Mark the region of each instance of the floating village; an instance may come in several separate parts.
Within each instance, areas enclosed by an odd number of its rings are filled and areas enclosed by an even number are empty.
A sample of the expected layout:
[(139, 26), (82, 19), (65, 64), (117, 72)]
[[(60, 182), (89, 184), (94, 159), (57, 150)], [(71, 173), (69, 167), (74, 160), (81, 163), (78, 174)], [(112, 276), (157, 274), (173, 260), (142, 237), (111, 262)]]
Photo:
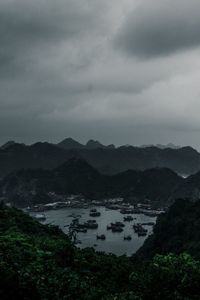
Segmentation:
[[(119, 221), (111, 222), (106, 225), (106, 230), (113, 233), (123, 233), (124, 231), (125, 224), (130, 223), (133, 233), (140, 237), (144, 237), (148, 235), (148, 227), (154, 228), (153, 227), (155, 224), (155, 218), (165, 210), (161, 209), (153, 209), (150, 203), (142, 203), (132, 204), (125, 202), (123, 198), (103, 199), (105, 200), (99, 201), (95, 200), (91, 201), (87, 201), (80, 195), (70, 195), (63, 202), (63, 198), (58, 201), (53, 202), (45, 204), (41, 204), (26, 208), (25, 210), (33, 217), (37, 219), (38, 221), (45, 222), (46, 218), (45, 212), (52, 210), (57, 210), (69, 208), (73, 208), (77, 209), (77, 213), (73, 213), (67, 216), (72, 220), (70, 224), (66, 224), (64, 227), (68, 228), (68, 233), (77, 245), (82, 242), (77, 238), (78, 233), (86, 234), (90, 230), (96, 230), (96, 240), (106, 240), (106, 233), (98, 233), (98, 218), (102, 215), (98, 208), (103, 206), (107, 210), (118, 210), (123, 217), (123, 221)], [(152, 217), (153, 221), (145, 222), (141, 223), (137, 222), (135, 215), (144, 214), (150, 218)], [(81, 217), (79, 213), (79, 209), (83, 209), (87, 210), (89, 219), (85, 221), (80, 221)], [(132, 241), (132, 235), (124, 233), (123, 238), (124, 241)]]

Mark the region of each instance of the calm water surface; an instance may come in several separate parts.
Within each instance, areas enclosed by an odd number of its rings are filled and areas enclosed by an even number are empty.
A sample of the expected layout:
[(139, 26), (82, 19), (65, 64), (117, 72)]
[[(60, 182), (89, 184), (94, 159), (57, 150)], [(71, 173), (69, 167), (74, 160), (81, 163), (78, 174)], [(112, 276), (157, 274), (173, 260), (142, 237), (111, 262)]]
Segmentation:
[[(58, 225), (66, 234), (68, 231), (68, 227), (64, 227), (70, 224), (74, 218), (69, 215), (73, 214), (80, 215), (80, 223), (87, 221), (89, 219), (96, 219), (98, 225), (98, 229), (92, 229), (87, 231), (87, 233), (78, 233), (77, 236), (82, 243), (77, 246), (81, 248), (90, 247), (94, 247), (98, 251), (104, 251), (108, 253), (110, 252), (119, 255), (124, 255), (122, 254), (130, 255), (136, 252), (142, 245), (147, 237), (138, 237), (138, 235), (134, 233), (132, 226), (135, 223), (152, 222), (156, 222), (156, 218), (146, 216), (143, 214), (139, 214), (131, 215), (137, 219), (130, 222), (124, 222), (125, 226), (123, 232), (119, 233), (114, 233), (111, 231), (106, 229), (107, 225), (111, 223), (111, 222), (122, 221), (124, 216), (117, 210), (110, 210), (103, 207), (92, 207), (96, 209), (101, 212), (101, 216), (94, 218), (90, 217), (89, 214), (91, 207), (88, 209), (66, 208), (55, 210), (50, 210), (45, 212), (46, 218), (45, 223), (49, 223), (54, 225)], [(106, 240), (97, 240), (96, 237), (97, 234), (106, 234)], [(130, 235), (129, 234), (133, 237), (131, 241), (124, 240), (124, 235)], [(144, 226), (148, 231), (148, 235), (152, 233), (152, 226)]]

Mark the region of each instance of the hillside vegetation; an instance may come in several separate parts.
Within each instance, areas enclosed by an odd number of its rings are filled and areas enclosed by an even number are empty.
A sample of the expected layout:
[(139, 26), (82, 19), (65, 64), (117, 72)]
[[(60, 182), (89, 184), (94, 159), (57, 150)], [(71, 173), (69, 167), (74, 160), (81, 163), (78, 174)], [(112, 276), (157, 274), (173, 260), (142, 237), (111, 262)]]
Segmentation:
[(138, 252), (137, 255), (143, 259), (148, 259), (152, 258), (156, 254), (166, 254), (172, 252), (178, 254), (184, 252), (186, 252), (198, 259), (200, 259), (200, 200), (193, 202), (186, 199), (179, 199), (172, 205), (169, 211), (165, 214), (161, 215), (158, 219), (155, 227), (154, 228), (154, 234), (147, 239), (142, 247)]
[(141, 264), (138, 260), (124, 256), (120, 257), (109, 254), (98, 253), (91, 249), (80, 250), (75, 248), (71, 240), (56, 227), (39, 224), (31, 218), (18, 210), (1, 205), (0, 210), (0, 299), (5, 300), (27, 299), (56, 300), (74, 299), (93, 300), (103, 299), (106, 300), (119, 300), (176, 299), (199, 299), (200, 269), (200, 263), (187, 253), (176, 254), (157, 255), (147, 263)]
[(52, 201), (48, 196), (48, 192), (54, 192), (61, 195), (72, 194), (82, 194), (87, 199), (100, 199), (108, 197), (124, 197), (127, 199), (131, 199), (135, 198), (139, 200), (150, 199), (154, 204), (163, 205), (169, 205), (168, 201), (176, 188), (184, 180), (174, 172), (169, 169), (164, 168), (160, 169), (159, 168), (142, 171), (137, 171), (131, 170), (111, 176), (101, 174), (94, 168), (82, 159), (73, 158), (53, 170), (33, 169), (23, 169), (10, 174), (0, 181), (0, 193), (8, 197), (11, 202), (17, 206), (25, 206), (38, 203), (44, 203)]

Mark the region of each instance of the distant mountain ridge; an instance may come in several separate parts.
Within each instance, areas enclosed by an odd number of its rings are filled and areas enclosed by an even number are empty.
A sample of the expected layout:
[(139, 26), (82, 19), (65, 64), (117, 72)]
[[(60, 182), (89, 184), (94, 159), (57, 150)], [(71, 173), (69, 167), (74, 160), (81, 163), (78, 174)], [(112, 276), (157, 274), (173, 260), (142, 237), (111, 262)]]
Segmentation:
[[(122, 147), (130, 147), (133, 145), (128, 144), (117, 147), (113, 144), (105, 145), (101, 143), (97, 140), (90, 139), (86, 144), (83, 144), (70, 137), (68, 137), (61, 141), (56, 144), (54, 144), (58, 146), (65, 149), (96, 149), (100, 148), (105, 149), (112, 149)], [(162, 149), (170, 148), (171, 149), (177, 149), (182, 148), (181, 146), (173, 144), (174, 143), (169, 143), (165, 145), (163, 144), (152, 144), (142, 145), (137, 148), (143, 148), (156, 147)], [(2, 145), (0, 148), (5, 149), (15, 144), (19, 144), (18, 143), (12, 140), (11, 140)]]
[(181, 146), (173, 144), (174, 143), (169, 143), (165, 145), (161, 144), (157, 144), (153, 145), (155, 144), (143, 145), (140, 147), (144, 148), (151, 147), (156, 147), (162, 149), (170, 148), (173, 149), (177, 149), (181, 148)]
[(90, 140), (84, 145), (71, 138), (67, 138), (57, 144), (60, 147), (66, 149), (113, 149), (116, 147), (112, 144), (107, 146), (103, 144), (96, 140)]
[(45, 143), (38, 142), (32, 145), (26, 145), (13, 142), (8, 143), (0, 148), (0, 178), (16, 170), (24, 168), (34, 168), (53, 169), (65, 162), (69, 159), (73, 157), (81, 158), (88, 162), (89, 164), (102, 173), (112, 175), (131, 169), (136, 170), (144, 170), (154, 168), (168, 168), (182, 175), (190, 175), (200, 171), (200, 153), (191, 147), (186, 147), (175, 149), (168, 148), (162, 149), (155, 147), (148, 147), (144, 148), (125, 145), (116, 148), (114, 145), (110, 145), (106, 146), (97, 141), (91, 140), (84, 145), (70, 138), (68, 138), (57, 144)]
[(2, 149), (6, 149), (15, 144), (15, 141), (9, 141), (7, 142), (0, 147)]
[(84, 145), (71, 138), (67, 138), (63, 140), (57, 144), (60, 148), (69, 149), (81, 149), (85, 147)]

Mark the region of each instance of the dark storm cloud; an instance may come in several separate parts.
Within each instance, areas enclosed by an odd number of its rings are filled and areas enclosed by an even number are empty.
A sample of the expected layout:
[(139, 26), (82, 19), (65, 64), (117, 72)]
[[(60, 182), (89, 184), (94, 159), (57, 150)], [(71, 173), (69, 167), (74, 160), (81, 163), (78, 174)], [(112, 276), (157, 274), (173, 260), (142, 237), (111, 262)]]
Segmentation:
[(32, 60), (35, 55), (47, 47), (57, 44), (72, 38), (85, 34), (90, 27), (94, 26), (95, 20), (91, 14), (87, 1), (68, 0), (67, 1), (61, 0), (53, 1), (55, 0), (33, 0), (0, 0), (0, 72), (6, 73), (6, 65), (8, 68), (8, 72), (11, 72), (10, 68), (11, 64), (14, 72), (14, 68), (21, 68)]
[[(83, 142), (91, 138), (107, 143), (113, 142), (117, 144), (128, 143), (138, 144), (171, 142), (180, 144), (195, 143), (200, 127), (199, 113), (200, 107), (199, 99), (200, 91), (199, 83), (200, 73), (200, 66), (197, 31), (199, 22), (200, 6), (199, 2), (194, 0), (155, 0), (46, 0), (0, 0), (0, 143), (15, 139), (21, 142), (34, 142), (38, 140), (56, 141), (71, 136)], [(146, 40), (149, 36), (154, 36), (154, 42)], [(122, 45), (127, 51), (117, 51)], [(146, 60), (146, 56), (158, 58)], [(175, 26), (177, 31), (171, 36)], [(187, 51), (176, 51), (187, 48)], [(142, 59), (136, 59), (139, 54)], [(132, 43), (136, 39), (138, 44)], [(164, 56), (170, 53), (174, 55)]]
[(142, 0), (125, 21), (117, 37), (117, 43), (118, 47), (124, 48), (129, 54), (138, 56), (139, 57), (152, 57), (169, 55), (171, 53), (200, 45), (200, 1), (196, 0)]

